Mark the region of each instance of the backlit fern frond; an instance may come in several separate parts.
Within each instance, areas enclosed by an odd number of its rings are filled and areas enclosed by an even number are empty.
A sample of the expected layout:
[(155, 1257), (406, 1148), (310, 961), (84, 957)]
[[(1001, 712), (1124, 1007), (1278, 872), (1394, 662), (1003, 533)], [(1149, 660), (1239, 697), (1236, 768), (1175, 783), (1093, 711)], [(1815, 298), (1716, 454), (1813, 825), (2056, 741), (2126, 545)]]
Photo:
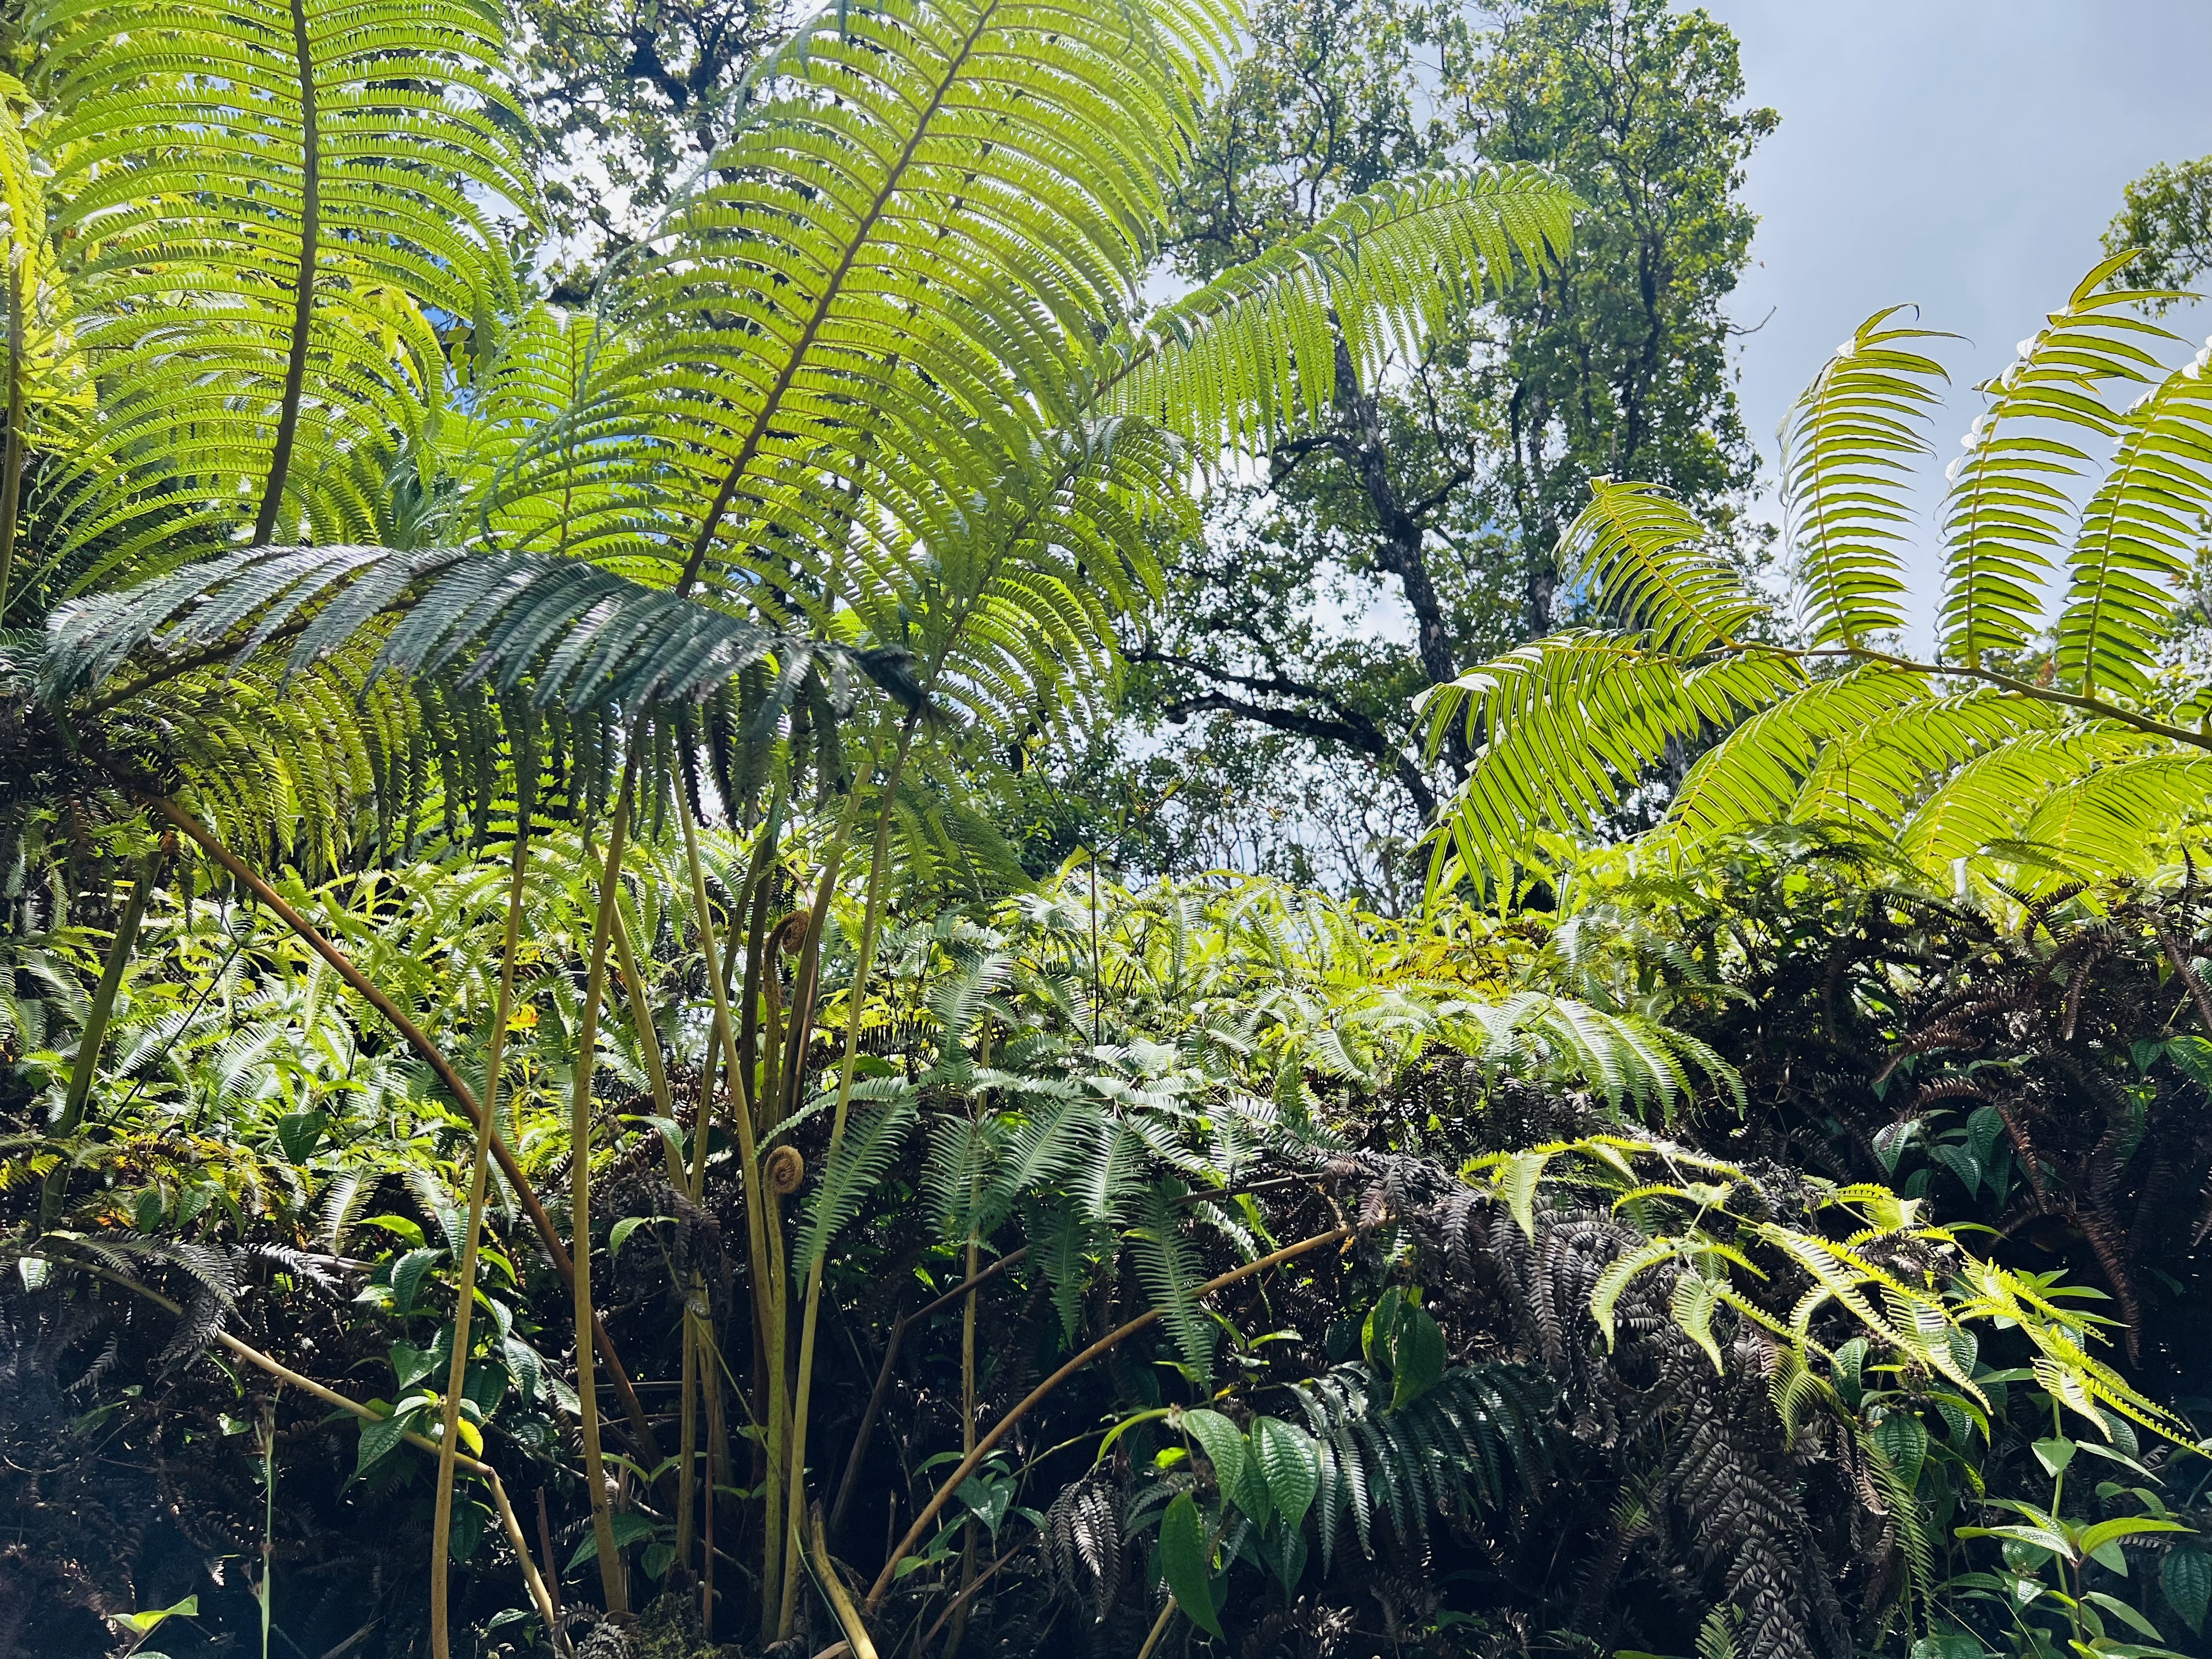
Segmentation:
[(1587, 580), (1603, 595), (1607, 611), (1629, 627), (1646, 630), (1652, 647), (1690, 657), (1716, 645), (1732, 645), (1746, 626), (1767, 608), (1711, 550), (1703, 524), (1675, 496), (1655, 486), (1599, 479), (1592, 484), (1592, 501), (1560, 538), (1560, 564), (1569, 580)]
[(246, 536), (259, 543), (338, 530), (325, 491), (356, 448), (416, 431), (445, 394), (447, 327), (469, 331), (488, 354), (501, 318), (520, 309), (501, 219), (528, 217), (533, 200), (518, 108), (499, 83), (508, 41), (501, 13), (476, 0), (54, 0), (30, 20), (43, 86), (58, 112), (48, 140), (55, 167), (53, 223), (70, 255), (77, 343), (104, 389), (95, 447), (69, 462), (86, 501), (71, 515), (76, 544), (99, 540), (96, 571), (125, 568), (158, 537), (163, 550)]
[(1589, 830), (1670, 746), (1687, 743), (1710, 729), (1726, 729), (1803, 683), (1797, 664), (1776, 653), (1756, 653), (1689, 662), (1637, 634), (1581, 632), (1561, 635), (1515, 651), (1428, 695), (1422, 707), (1434, 750), (1456, 718), (1477, 757), (1437, 834), (1437, 879), (1504, 873), (1545, 830)]
[(1946, 590), (1939, 623), (1946, 656), (1968, 666), (1978, 665), (1988, 652), (2017, 650), (2036, 632), (2044, 608), (2043, 594), (2072, 513), (2072, 483), (2094, 465), (2081, 441), (2118, 436), (2122, 421), (2103, 398), (2107, 384), (2139, 385), (2160, 377), (2160, 363), (2149, 346), (2176, 337), (2130, 313), (2142, 295), (2104, 288), (2106, 280), (2129, 260), (2122, 254), (2093, 269), (2036, 336), (2021, 343), (2017, 362), (1979, 388), (1993, 399), (1964, 439), (1966, 453), (1947, 470), (1953, 484), (1945, 507)]
[(1013, 456), (1074, 423), (1101, 323), (1110, 328), (1130, 311), (1204, 78), (1230, 36), (1230, 16), (1205, 0), (1170, 0), (1091, 9), (1010, 0), (893, 0), (823, 12), (757, 76), (757, 101), (701, 186), (608, 292), (608, 308), (629, 345), (593, 375), (586, 407), (651, 407), (664, 439), (655, 456), (664, 491), (681, 508), (685, 534), (661, 551), (677, 587), (707, 580), (791, 603), (846, 590), (851, 573), (837, 564), (851, 539), (922, 544), (971, 511)]
[(1902, 627), (1904, 529), (1909, 517), (1899, 498), (1913, 459), (1929, 452), (1921, 428), (1936, 397), (1929, 383), (1944, 377), (1941, 366), (1910, 345), (1937, 336), (1933, 331), (1888, 325), (1902, 307), (1869, 317), (1822, 370), (1793, 408), (1783, 428), (1782, 488), (1790, 508), (1797, 559), (1796, 574), (1810, 642), (1857, 644)]
[[(2154, 699), (2159, 658), (2174, 628), (2176, 588), (2212, 499), (2212, 407), (2204, 356), (2168, 375), (2151, 349), (2171, 335), (2126, 311), (2141, 295), (2100, 290), (2115, 262), (2092, 271), (2008, 371), (1983, 387), (1995, 398), (1954, 467), (1945, 520), (1948, 566), (1939, 653), (1923, 662), (1887, 637), (1902, 624), (1900, 479), (1940, 368), (1908, 346), (1927, 331), (1891, 327), (1892, 311), (1869, 319), (1802, 398), (1786, 434), (1800, 642), (1746, 636), (1759, 607), (1687, 512), (1656, 489), (1601, 482), (1563, 543), (1595, 607), (1644, 630), (1633, 635), (1562, 634), (1523, 647), (1423, 696), (1431, 751), (1458, 721), (1474, 759), (1432, 829), (1431, 884), (1510, 875), (1557, 836), (1590, 838), (1623, 800), (1696, 750), (1654, 842), (1678, 848), (1778, 823), (1834, 825), (1852, 836), (1887, 839), (1922, 868), (2014, 891), (2059, 886), (2070, 878), (2142, 874), (2183, 854), (2212, 746), (2197, 700), (2163, 708)], [(2070, 541), (2074, 574), (2048, 665), (2018, 661), (2044, 620), (2046, 578)], [(2113, 438), (2118, 452), (2094, 497), (2076, 514), (2075, 483), (2094, 469), (2082, 434)], [(2154, 388), (2124, 415), (2106, 401), (2114, 382)]]
[(1395, 182), (1342, 204), (1316, 226), (1151, 315), (1139, 330), (1115, 344), (1123, 362), (1107, 369), (1107, 392), (1113, 406), (1156, 419), (1204, 445), (1255, 447), (1286, 426), (1325, 416), (1337, 392), (1336, 337), (1340, 329), (1360, 385), (1372, 384), (1391, 354), (1413, 355), (1445, 326), (1450, 311), (1479, 302), (1484, 287), (1552, 264), (1570, 241), (1576, 198), (1539, 169), (1520, 167), (1434, 173)]
[(2085, 695), (2141, 696), (2148, 687), (2156, 648), (2170, 630), (2173, 611), (2212, 506), (2212, 346), (2158, 385), (2143, 402), (2123, 416), (2124, 437), (2107, 477), (2087, 504), (2069, 556), (2073, 574), (2057, 626), (2057, 669), (2063, 683)]

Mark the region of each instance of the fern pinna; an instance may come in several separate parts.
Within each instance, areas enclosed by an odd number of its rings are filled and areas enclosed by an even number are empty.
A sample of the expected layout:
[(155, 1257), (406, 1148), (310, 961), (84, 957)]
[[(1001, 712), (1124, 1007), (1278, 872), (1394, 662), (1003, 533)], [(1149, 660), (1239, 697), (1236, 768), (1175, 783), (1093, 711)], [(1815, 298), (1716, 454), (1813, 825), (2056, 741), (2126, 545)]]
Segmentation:
[[(2038, 890), (2080, 876), (2147, 873), (2181, 856), (2208, 773), (2203, 688), (2162, 665), (2199, 521), (2212, 506), (2212, 409), (2204, 353), (2174, 368), (2159, 356), (2176, 337), (2130, 309), (2153, 296), (2106, 288), (2124, 256), (2093, 270), (2009, 367), (1979, 387), (1989, 401), (1946, 473), (1943, 593), (1935, 653), (1917, 658), (1903, 644), (1907, 480), (1943, 370), (1925, 349), (1934, 335), (1881, 312), (1864, 323), (1801, 398), (1784, 428), (1794, 606), (1781, 611), (1712, 552), (1695, 518), (1661, 491), (1601, 480), (1564, 544), (1598, 627), (1547, 638), (1472, 671), (1425, 698), (1432, 745), (1457, 733), (1477, 750), (1475, 763), (1439, 817), (1432, 879), (1486, 881), (1547, 864), (1547, 836), (1583, 835), (1670, 756), (1694, 755), (1650, 843), (1656, 853), (1776, 822), (1818, 823), (1894, 841), (1920, 868)], [(2063, 587), (2045, 646), (2047, 587)]]

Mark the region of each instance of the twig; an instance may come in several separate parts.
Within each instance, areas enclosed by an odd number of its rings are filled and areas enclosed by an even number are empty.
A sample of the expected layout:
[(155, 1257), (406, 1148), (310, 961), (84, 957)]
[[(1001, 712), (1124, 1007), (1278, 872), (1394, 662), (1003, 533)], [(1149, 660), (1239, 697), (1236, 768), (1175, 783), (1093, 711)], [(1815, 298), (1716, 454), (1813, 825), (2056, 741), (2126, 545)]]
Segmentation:
[[(864, 1609), (872, 1613), (889, 1592), (899, 1563), (908, 1556), (963, 1482), (1030, 1410), (1091, 1361), (1109, 1352), (1130, 1336), (1159, 1321), (1158, 1310), (1151, 1310), (1107, 1334), (1070, 1359), (1007, 1412), (945, 1479), (884, 1564), (870, 1592)], [(1352, 1228), (1340, 1227), (1299, 1242), (1218, 1276), (1194, 1290), (1193, 1296), (1200, 1298), (1275, 1266), (1352, 1236)]]
[[(546, 1587), (537, 1569), (507, 1495), (495, 1469), (476, 1458), (456, 1454), (456, 1465), (486, 1480), (501, 1516), (501, 1522), (542, 1620), (545, 1622), (557, 1651), (566, 1658), (573, 1654)], [(237, 1357), (329, 1406), (367, 1421), (385, 1422), (390, 1416), (329, 1389), (219, 1328), (213, 1333), (213, 1339)], [(126, 1276), (69, 1256), (42, 1254), (34, 1258), (92, 1276), (132, 1291), (179, 1318), (185, 1314), (182, 1306), (154, 1289)], [(439, 1443), (411, 1430), (402, 1436), (410, 1443), (436, 1453)]]

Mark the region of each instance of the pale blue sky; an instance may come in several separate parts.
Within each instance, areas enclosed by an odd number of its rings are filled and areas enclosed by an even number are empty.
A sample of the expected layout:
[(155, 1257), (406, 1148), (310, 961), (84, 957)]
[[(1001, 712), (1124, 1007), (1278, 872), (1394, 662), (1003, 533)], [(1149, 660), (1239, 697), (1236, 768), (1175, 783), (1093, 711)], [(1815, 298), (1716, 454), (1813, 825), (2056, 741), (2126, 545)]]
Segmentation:
[[(2124, 184), (2152, 163), (2212, 152), (2212, 0), (1710, 0), (1705, 9), (1738, 34), (1749, 97), (1778, 110), (1783, 122), (1751, 161), (1747, 196), (1763, 219), (1733, 312), (1745, 326), (1772, 317), (1740, 347), (1744, 410), (1771, 474), (1775, 425), (1821, 361), (1869, 313), (1899, 301), (1918, 301), (1927, 325), (1967, 336), (1944, 352), (1955, 386), (1932, 434), (1938, 452), (1918, 500), (1924, 513), (1979, 399), (1965, 387), (2000, 368), (2094, 262)], [(1935, 557), (1924, 529), (1914, 585), (1912, 643), (1924, 644), (1935, 590)], [(2199, 336), (2212, 325), (2212, 308), (2169, 319), (2179, 332)]]

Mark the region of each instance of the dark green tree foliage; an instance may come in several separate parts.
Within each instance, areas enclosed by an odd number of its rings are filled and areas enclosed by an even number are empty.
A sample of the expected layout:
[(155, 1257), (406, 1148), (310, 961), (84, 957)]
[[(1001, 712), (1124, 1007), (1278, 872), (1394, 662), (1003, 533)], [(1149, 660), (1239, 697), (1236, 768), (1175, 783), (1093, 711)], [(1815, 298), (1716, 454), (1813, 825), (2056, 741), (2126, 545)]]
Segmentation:
[(516, 76), (540, 142), (550, 154), (545, 198), (554, 228), (570, 240), (571, 258), (556, 271), (555, 297), (577, 304), (587, 297), (599, 260), (644, 234), (678, 188), (731, 137), (747, 70), (786, 32), (793, 9), (774, 0), (527, 0), (522, 8), (527, 33)]
[[(1219, 493), (1205, 538), (1176, 550), (1166, 599), (1130, 645), (1128, 713), (1143, 724), (1205, 720), (1180, 817), (1274, 813), (1314, 861), (1379, 899), (1392, 894), (1392, 865), (1465, 755), (1423, 763), (1405, 714), (1411, 696), (1562, 619), (1553, 546), (1595, 475), (1652, 474), (1703, 507), (1748, 555), (1764, 538), (1737, 519), (1755, 465), (1730, 389), (1727, 299), (1746, 260), (1754, 219), (1738, 198), (1744, 159), (1777, 118), (1746, 107), (1733, 36), (1702, 13), (1677, 16), (1655, 0), (1557, 0), (1489, 9), (1415, 0), (1274, 0), (1252, 22), (1257, 47), (1212, 109), (1182, 202), (1177, 270), (1200, 278), (1315, 219), (1343, 197), (1417, 168), (1476, 159), (1547, 165), (1588, 204), (1560, 269), (1527, 276), (1368, 386), (1343, 373), (1330, 418), (1277, 431), (1256, 474)], [(1206, 781), (1232, 754), (1273, 785), (1226, 799)]]
[[(2171, 290), (2185, 289), (2212, 267), (2212, 155), (2176, 164), (2158, 163), (2125, 187), (2122, 208), (2106, 232), (2104, 241), (2107, 252), (2136, 252), (2138, 257), (2113, 278), (2117, 286), (2139, 289)], [(2156, 302), (2161, 311), (2173, 301)]]
[(1500, 308), (1503, 356), (1490, 395), (1502, 404), (1510, 455), (1498, 478), (1492, 517), (1517, 528), (1527, 636), (1545, 634), (1560, 617), (1553, 551), (1593, 476), (1649, 479), (1692, 501), (1732, 506), (1751, 482), (1754, 462), (1733, 392), (1727, 345), (1734, 329), (1724, 305), (1747, 260), (1756, 217), (1738, 199), (1746, 158), (1778, 120), (1772, 109), (1741, 107), (1745, 91), (1732, 34), (1701, 11), (1676, 15), (1657, 0), (1521, 0), (1471, 86), (1480, 153), (1492, 161), (1537, 160), (1553, 167), (1589, 204), (1563, 266), (1510, 289)]

